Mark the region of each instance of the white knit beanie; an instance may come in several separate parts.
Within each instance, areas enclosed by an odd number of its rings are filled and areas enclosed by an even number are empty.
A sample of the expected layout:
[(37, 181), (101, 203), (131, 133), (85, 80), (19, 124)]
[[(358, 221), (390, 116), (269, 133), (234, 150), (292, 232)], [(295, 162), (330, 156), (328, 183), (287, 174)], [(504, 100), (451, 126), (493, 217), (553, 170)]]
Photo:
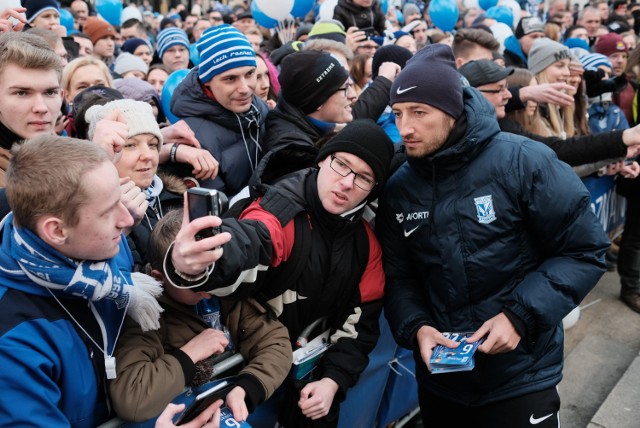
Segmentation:
[(112, 101), (102, 106), (95, 105), (88, 109), (85, 115), (85, 120), (89, 125), (88, 136), (91, 141), (94, 135), (97, 123), (109, 114), (112, 110), (118, 110), (123, 114), (126, 119), (129, 130), (128, 138), (138, 135), (147, 133), (156, 136), (159, 142), (158, 151), (160, 151), (163, 142), (163, 138), (158, 124), (155, 119), (151, 105), (145, 102), (126, 99)]
[(147, 64), (140, 58), (127, 52), (123, 52), (116, 58), (114, 66), (114, 71), (118, 74), (123, 75), (126, 73), (133, 71), (142, 71), (146, 76), (149, 68)]

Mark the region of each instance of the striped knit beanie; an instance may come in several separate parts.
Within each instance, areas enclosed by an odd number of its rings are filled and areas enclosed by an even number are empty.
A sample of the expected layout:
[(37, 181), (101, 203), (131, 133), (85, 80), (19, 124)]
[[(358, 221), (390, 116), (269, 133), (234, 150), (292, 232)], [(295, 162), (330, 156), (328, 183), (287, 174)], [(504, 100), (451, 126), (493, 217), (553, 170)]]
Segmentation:
[(158, 34), (157, 39), (157, 47), (159, 58), (163, 59), (162, 58), (167, 49), (171, 47), (176, 45), (180, 45), (184, 46), (188, 51), (190, 47), (188, 36), (183, 30), (175, 27), (171, 27), (163, 30)]
[(597, 53), (593, 53), (591, 54), (587, 54), (580, 58), (585, 70), (597, 70), (601, 66), (605, 66), (611, 69), (613, 68), (612, 64), (609, 59), (605, 56), (601, 54)]
[(197, 49), (200, 56), (200, 63), (198, 67), (198, 74), (201, 82), (206, 83), (210, 81), (215, 76), (228, 70), (241, 67), (248, 66), (256, 67), (255, 52), (245, 35), (235, 28), (227, 24), (211, 27), (204, 31), (201, 38), (197, 44)]

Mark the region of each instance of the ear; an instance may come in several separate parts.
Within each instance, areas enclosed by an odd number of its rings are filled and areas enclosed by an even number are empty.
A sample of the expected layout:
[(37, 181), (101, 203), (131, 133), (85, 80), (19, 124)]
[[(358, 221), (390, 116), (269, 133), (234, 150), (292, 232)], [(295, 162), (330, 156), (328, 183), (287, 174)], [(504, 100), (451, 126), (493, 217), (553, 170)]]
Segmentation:
[(463, 64), (464, 66), (464, 60), (462, 58), (458, 57), (455, 59), (456, 67), (458, 70)]
[(149, 274), (152, 277), (158, 281), (162, 283), (164, 282), (164, 277), (163, 273), (156, 269), (152, 269)]
[(48, 244), (54, 247), (58, 247), (64, 245), (69, 237), (64, 222), (59, 218), (52, 216), (47, 216), (38, 221), (37, 226), (37, 235)]

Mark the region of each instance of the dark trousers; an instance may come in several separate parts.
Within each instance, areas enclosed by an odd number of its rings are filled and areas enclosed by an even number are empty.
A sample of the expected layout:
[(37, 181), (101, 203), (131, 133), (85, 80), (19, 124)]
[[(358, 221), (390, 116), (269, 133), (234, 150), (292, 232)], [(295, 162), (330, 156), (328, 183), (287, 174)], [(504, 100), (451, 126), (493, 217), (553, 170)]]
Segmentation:
[(625, 295), (640, 294), (640, 187), (636, 181), (640, 179), (636, 179), (631, 183), (627, 184), (627, 207), (625, 224), (620, 245), (617, 264), (621, 282), (621, 295)]
[(451, 426), (481, 428), (560, 428), (559, 418), (560, 400), (557, 390), (553, 387), (542, 391), (478, 407), (465, 406), (431, 395), (419, 387), (419, 401), (424, 428), (447, 427)]

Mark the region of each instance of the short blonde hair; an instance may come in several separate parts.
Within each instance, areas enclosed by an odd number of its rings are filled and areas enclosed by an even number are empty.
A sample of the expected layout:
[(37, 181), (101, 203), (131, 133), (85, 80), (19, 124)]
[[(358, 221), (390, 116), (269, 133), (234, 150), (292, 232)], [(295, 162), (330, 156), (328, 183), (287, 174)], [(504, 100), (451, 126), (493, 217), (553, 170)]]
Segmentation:
[(109, 69), (103, 61), (91, 56), (85, 56), (83, 57), (79, 57), (68, 63), (64, 68), (62, 75), (62, 81), (61, 85), (63, 90), (68, 93), (70, 89), (70, 84), (72, 77), (78, 69), (90, 65), (95, 65), (100, 69), (104, 76), (107, 84), (104, 86), (113, 87), (113, 81)]
[(51, 135), (42, 135), (34, 138), (12, 148), (12, 158), (6, 174), (6, 195), (14, 215), (14, 222), (18, 226), (27, 228), (35, 232), (38, 220), (45, 215), (57, 216), (70, 226), (75, 226), (79, 221), (78, 210), (86, 202), (91, 190), (84, 187), (85, 174), (105, 162), (110, 162), (108, 155), (101, 147), (88, 141)]
[(4, 71), (8, 64), (13, 64), (24, 69), (47, 70), (54, 70), (58, 77), (59, 83), (62, 75), (62, 65), (61, 58), (52, 50), (44, 39), (36, 35), (22, 32), (8, 32), (0, 34), (0, 75)]

